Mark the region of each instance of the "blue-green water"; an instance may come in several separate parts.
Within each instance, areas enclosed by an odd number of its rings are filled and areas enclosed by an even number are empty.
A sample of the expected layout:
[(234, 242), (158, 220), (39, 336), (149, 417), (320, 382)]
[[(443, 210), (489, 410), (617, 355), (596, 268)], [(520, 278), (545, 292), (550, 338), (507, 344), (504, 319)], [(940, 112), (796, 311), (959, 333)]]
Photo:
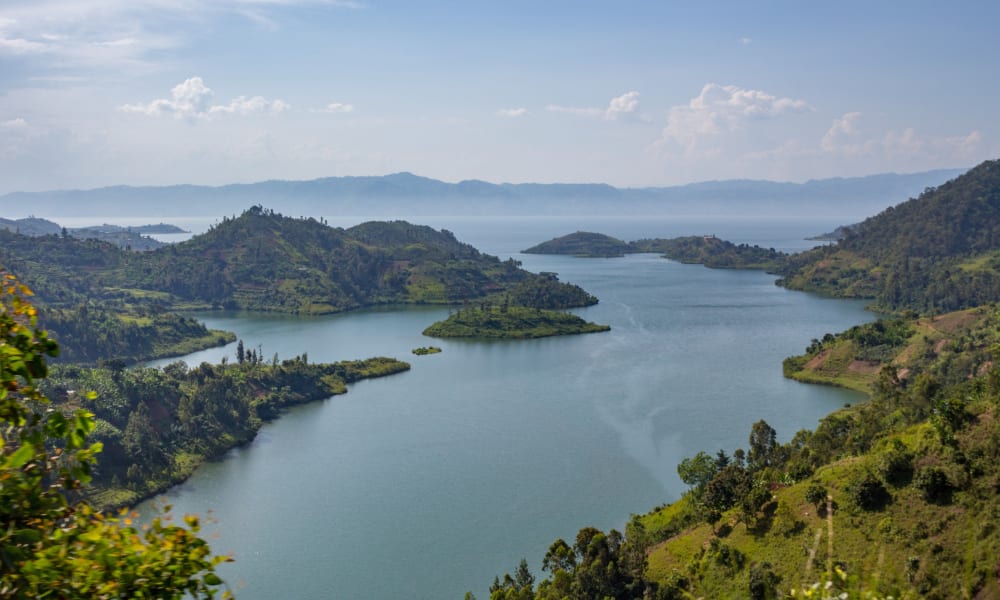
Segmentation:
[[(841, 390), (799, 384), (781, 378), (781, 358), (802, 351), (812, 338), (872, 319), (860, 303), (825, 299), (773, 286), (774, 277), (757, 272), (711, 270), (640, 254), (614, 260), (517, 255), (529, 270), (555, 272), (600, 297), (600, 305), (576, 311), (587, 319), (613, 326), (609, 333), (515, 342), (472, 342), (423, 339), (421, 329), (448, 314), (445, 308), (399, 308), (311, 318), (212, 313), (203, 317), (210, 326), (234, 331), (251, 347), (287, 358), (307, 351), (311, 362), (389, 355), (408, 360), (414, 367), (408, 373), (352, 385), (349, 394), (292, 410), (263, 429), (255, 442), (199, 469), (191, 479), (168, 494), (176, 512), (213, 513), (217, 535), (212, 547), (237, 559), (222, 572), (241, 598), (459, 598), (469, 589), (482, 599), (494, 575), (513, 568), (525, 556), (537, 574), (544, 551), (556, 537), (572, 538), (582, 526), (622, 528), (630, 515), (676, 499), (683, 489), (674, 468), (681, 459), (700, 451), (745, 446), (751, 423), (766, 418), (783, 439), (857, 397)], [(801, 237), (825, 230), (826, 224), (653, 223), (631, 220), (598, 224), (508, 219), (495, 222), (458, 220), (438, 223), (486, 251), (507, 256), (534, 243), (584, 227), (628, 238), (705, 233), (787, 249), (809, 246)], [(193, 354), (188, 362), (213, 361), (235, 353), (232, 347)], [(443, 347), (442, 354), (416, 357), (409, 350), (431, 343)]]

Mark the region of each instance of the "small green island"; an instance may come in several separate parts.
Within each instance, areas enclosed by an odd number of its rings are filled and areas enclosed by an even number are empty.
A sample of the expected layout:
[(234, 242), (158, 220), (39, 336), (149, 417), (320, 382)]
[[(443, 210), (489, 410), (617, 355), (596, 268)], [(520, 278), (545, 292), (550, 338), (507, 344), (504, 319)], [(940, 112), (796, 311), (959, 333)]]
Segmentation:
[(442, 352), (442, 350), (440, 347), (432, 346), (426, 346), (412, 349), (412, 354), (420, 356), (425, 355), (434, 354)]
[(763, 248), (757, 245), (737, 244), (709, 235), (687, 236), (668, 239), (644, 239), (627, 242), (603, 234), (579, 231), (536, 245), (521, 252), (528, 254), (544, 254), (567, 255), (584, 258), (617, 258), (636, 253), (657, 253), (668, 259), (689, 264), (700, 264), (712, 268), (777, 270), (783, 266), (788, 256), (772, 248)]
[(578, 231), (574, 233), (547, 241), (522, 251), (526, 254), (550, 254), (569, 255), (586, 258), (614, 258), (621, 257), (628, 253), (637, 252), (628, 243), (613, 237), (599, 233)]
[(528, 339), (564, 335), (601, 332), (610, 330), (610, 326), (591, 323), (575, 315), (551, 310), (520, 307), (485, 307), (465, 308), (449, 316), (446, 320), (435, 323), (422, 332), (425, 336), (444, 338)]

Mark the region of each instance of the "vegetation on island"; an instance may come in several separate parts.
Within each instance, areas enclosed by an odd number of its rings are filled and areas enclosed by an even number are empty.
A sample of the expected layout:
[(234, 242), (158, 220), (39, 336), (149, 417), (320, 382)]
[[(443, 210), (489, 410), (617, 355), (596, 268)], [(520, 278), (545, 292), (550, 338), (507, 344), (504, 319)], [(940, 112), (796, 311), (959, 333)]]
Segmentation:
[(599, 233), (577, 232), (536, 245), (522, 252), (540, 254), (563, 254), (581, 257), (618, 257), (634, 253), (658, 253), (668, 259), (690, 264), (701, 264), (710, 268), (754, 269), (774, 271), (783, 265), (787, 255), (772, 248), (763, 248), (757, 245), (737, 244), (718, 238), (713, 235), (680, 237), (668, 239), (655, 238), (625, 242)]
[(434, 354), (442, 352), (442, 350), (440, 347), (432, 346), (424, 346), (422, 347), (414, 348), (411, 352), (415, 355), (421, 356), (425, 355)]
[(604, 234), (578, 231), (537, 245), (522, 251), (527, 254), (556, 254), (571, 255), (579, 257), (606, 258), (620, 257), (625, 254), (636, 252), (628, 243)]
[(687, 264), (700, 264), (712, 268), (757, 269), (772, 271), (782, 264), (787, 255), (772, 248), (763, 248), (757, 245), (737, 244), (718, 238), (713, 235), (691, 236), (668, 239), (649, 239), (630, 242), (631, 246), (640, 252), (654, 252), (662, 254), (666, 258)]
[(102, 458), (103, 443), (92, 440), (97, 426), (94, 414), (76, 404), (52, 403), (42, 390), (47, 384), (47, 359), (58, 355), (59, 347), (38, 325), (36, 308), (28, 302), (29, 290), (5, 273), (0, 281), (0, 453), (0, 523), (0, 596), (17, 599), (44, 598), (86, 599), (95, 598), (209, 598), (230, 595), (214, 570), (227, 557), (213, 555), (206, 541), (199, 537), (200, 518), (186, 514), (182, 524), (173, 524), (163, 515), (154, 517), (148, 526), (138, 527), (127, 513), (115, 516), (99, 512), (82, 500)]
[(499, 306), (483, 305), (464, 308), (453, 313), (446, 319), (433, 324), (423, 331), (424, 336), (445, 338), (522, 339), (526, 339), (575, 334), (609, 331), (610, 326), (591, 323), (575, 315), (552, 310), (503, 305)]

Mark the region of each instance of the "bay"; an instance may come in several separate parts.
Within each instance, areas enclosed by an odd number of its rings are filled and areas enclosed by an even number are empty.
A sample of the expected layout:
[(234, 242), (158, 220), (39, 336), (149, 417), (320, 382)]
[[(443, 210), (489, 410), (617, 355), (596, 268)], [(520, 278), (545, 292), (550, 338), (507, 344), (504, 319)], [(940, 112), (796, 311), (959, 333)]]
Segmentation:
[[(516, 257), (531, 271), (551, 271), (599, 296), (601, 304), (573, 312), (613, 328), (607, 333), (513, 342), (430, 340), (419, 332), (448, 313), (445, 307), (395, 307), (310, 318), (239, 313), (207, 313), (199, 316), (211, 327), (233, 330), (251, 347), (285, 358), (306, 352), (312, 362), (386, 355), (410, 361), (410, 372), (352, 385), (349, 394), (294, 409), (263, 428), (256, 441), (200, 468), (190, 480), (167, 493), (176, 513), (212, 514), (215, 550), (233, 553), (236, 561), (221, 571), (241, 598), (459, 598), (469, 589), (482, 599), (495, 574), (514, 569), (523, 556), (537, 574), (546, 547), (559, 536), (570, 540), (581, 526), (622, 529), (629, 516), (677, 499), (682, 491), (675, 464), (698, 451), (745, 446), (751, 424), (762, 417), (778, 430), (781, 440), (859, 396), (842, 390), (799, 384), (781, 377), (781, 359), (802, 351), (811, 339), (872, 319), (861, 303), (821, 298), (776, 287), (773, 276), (758, 272), (713, 270), (645, 255), (606, 259), (521, 255), (520, 249), (581, 228), (627, 239), (706, 234), (788, 250), (809, 247), (803, 237), (832, 229), (829, 222), (552, 218), (453, 218), (429, 222), (492, 254)], [(235, 356), (232, 345), (184, 357), (190, 364)], [(409, 350), (431, 343), (443, 347), (442, 354), (416, 357)], [(332, 225), (348, 226), (358, 219), (330, 219)]]

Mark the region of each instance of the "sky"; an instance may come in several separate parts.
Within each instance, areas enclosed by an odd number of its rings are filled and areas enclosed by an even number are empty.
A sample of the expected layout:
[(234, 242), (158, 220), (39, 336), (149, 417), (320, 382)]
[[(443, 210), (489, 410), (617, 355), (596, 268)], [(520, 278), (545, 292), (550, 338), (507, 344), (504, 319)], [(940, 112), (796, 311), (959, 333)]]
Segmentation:
[(410, 172), (447, 181), (478, 179), (494, 182), (602, 182), (626, 188), (740, 178), (790, 181), (971, 166), (1000, 154), (1000, 38), (993, 29), (1000, 18), (1000, 2), (615, 1), (175, 0), (0, 0), (0, 193), (117, 185), (209, 184)]

